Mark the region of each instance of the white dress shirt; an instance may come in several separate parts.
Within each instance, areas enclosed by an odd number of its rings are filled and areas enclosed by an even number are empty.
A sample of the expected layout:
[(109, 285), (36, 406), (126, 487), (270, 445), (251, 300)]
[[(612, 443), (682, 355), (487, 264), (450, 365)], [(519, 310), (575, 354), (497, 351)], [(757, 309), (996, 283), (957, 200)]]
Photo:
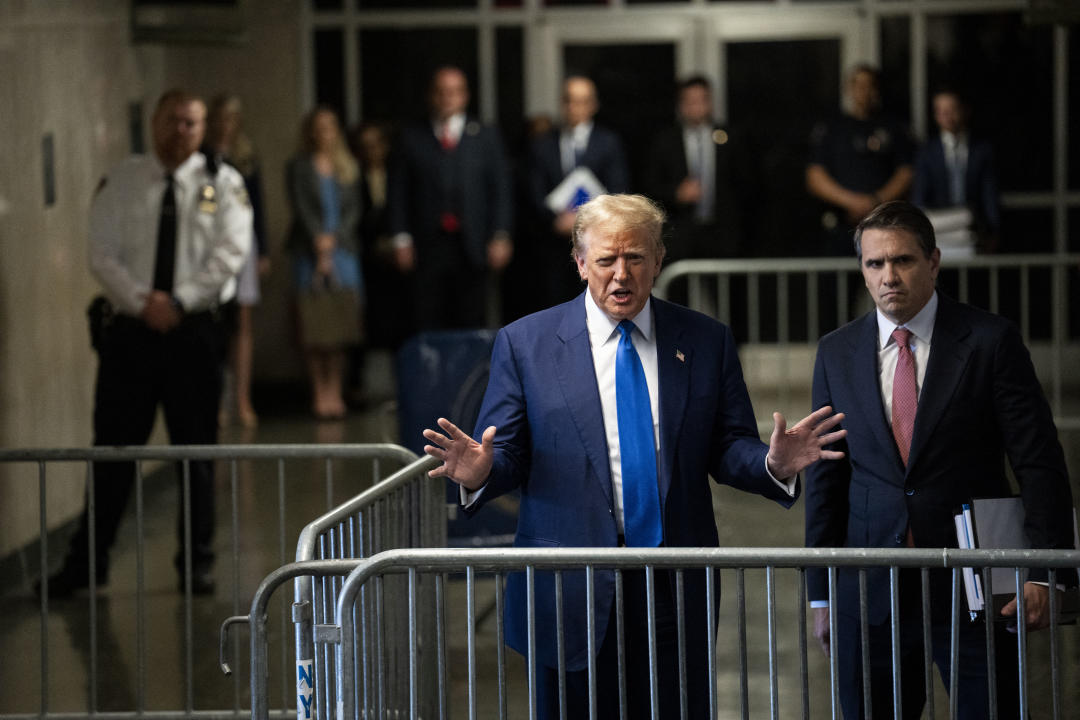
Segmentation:
[[(213, 178), (208, 175), (204, 155), (195, 153), (173, 171), (177, 216), (176, 253), (173, 292), (186, 312), (198, 312), (230, 299), (235, 293), (237, 275), (252, 245), (252, 212), (241, 175), (231, 166), (221, 165)], [(154, 154), (133, 156), (107, 174), (92, 203), (89, 227), (89, 266), (117, 311), (127, 315), (140, 316), (152, 289), (157, 245), (157, 235), (167, 173)]]
[[(617, 527), (620, 534), (624, 532), (622, 481), (616, 391), (616, 355), (621, 336), (617, 322), (600, 309), (590, 293), (585, 292), (586, 319), (600, 398), (607, 442)], [(640, 312), (631, 321), (637, 327), (630, 337), (641, 361), (649, 392), (654, 434), (654, 447), (659, 453), (659, 423), (657, 346), (650, 298)]]
[(585, 153), (593, 127), (593, 121), (587, 121), (570, 128), (564, 128), (560, 134), (560, 156), (563, 173), (567, 174), (577, 166), (577, 155)]
[(879, 337), (878, 352), (879, 385), (885, 414), (891, 424), (893, 385), (899, 350), (891, 334), (900, 326), (912, 332), (909, 342), (915, 363), (917, 390), (920, 396), (925, 377), (938, 305), (938, 298), (936, 290), (924, 307), (907, 323), (898, 325), (886, 317), (881, 311), (877, 309), (878, 333)]
[(466, 124), (466, 114), (463, 112), (451, 116), (447, 121), (433, 120), (432, 123), (433, 132), (441, 144), (447, 131), (455, 147), (460, 141)]

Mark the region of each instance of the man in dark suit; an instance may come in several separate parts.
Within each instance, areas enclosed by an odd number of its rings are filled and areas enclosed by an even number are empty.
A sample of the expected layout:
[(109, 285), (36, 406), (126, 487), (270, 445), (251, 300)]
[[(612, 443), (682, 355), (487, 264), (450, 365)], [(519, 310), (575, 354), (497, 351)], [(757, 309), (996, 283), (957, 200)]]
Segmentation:
[[(1018, 481), (1026, 514), (1026, 532), (1034, 548), (1071, 548), (1071, 494), (1064, 458), (1052, 417), (1022, 339), (1009, 321), (944, 297), (935, 291), (940, 255), (929, 220), (914, 205), (898, 201), (878, 206), (855, 230), (855, 251), (876, 310), (821, 339), (813, 380), (814, 407), (833, 406), (844, 413), (847, 437), (833, 448), (846, 454), (845, 459), (818, 462), (807, 472), (806, 539), (807, 547), (957, 547), (953, 513), (973, 498), (1010, 495), (1005, 468), (1006, 456)], [(840, 569), (837, 599), (840, 698), (846, 720), (863, 717), (858, 576), (854, 569)], [(904, 718), (919, 718), (924, 704), (922, 621), (919, 572), (901, 571), (900, 594), (902, 708)], [(867, 572), (872, 707), (878, 714), (893, 706), (888, 570), (880, 567)], [(963, 718), (989, 718), (985, 630), (980, 623), (961, 623), (959, 707)], [(930, 591), (933, 656), (945, 683), (949, 685), (950, 573), (932, 570)], [(1016, 643), (997, 623), (999, 716), (1014, 717)], [(809, 596), (814, 609), (815, 633), (826, 652), (830, 644), (825, 571), (808, 572)], [(1028, 627), (1047, 626), (1049, 589), (1030, 581), (1024, 587)], [(1015, 599), (1001, 613), (1016, 615)]]
[(982, 248), (992, 250), (995, 246), (1000, 223), (999, 194), (992, 147), (986, 140), (971, 135), (968, 129), (968, 109), (957, 93), (950, 90), (941, 90), (933, 96), (934, 117), (940, 132), (926, 142), (917, 155), (912, 193), (912, 201), (921, 208), (934, 209), (965, 206), (972, 212), (973, 226)]
[(712, 97), (709, 82), (704, 76), (693, 76), (680, 83), (678, 90), (678, 123), (661, 131), (654, 140), (650, 165), (650, 193), (668, 210), (671, 229), (667, 257), (669, 261), (687, 258), (728, 258), (737, 256), (741, 230), (738, 208), (733, 187), (733, 149), (728, 131), (712, 122)]
[(572, 276), (566, 271), (571, 262), (570, 239), (575, 219), (576, 205), (572, 203), (556, 211), (549, 207), (546, 198), (574, 168), (583, 167), (591, 171), (607, 193), (623, 193), (629, 191), (629, 171), (622, 143), (613, 131), (593, 122), (599, 107), (596, 88), (592, 80), (582, 76), (571, 76), (564, 80), (562, 98), (562, 126), (542, 135), (533, 142), (530, 155), (529, 190), (540, 238), (534, 253), (542, 282), (538, 307), (544, 307), (570, 299), (578, 292)]
[[(717, 546), (718, 538), (707, 477), (791, 506), (799, 494), (798, 472), (819, 457), (841, 457), (820, 448), (844, 435), (832, 429), (842, 419), (823, 408), (789, 429), (778, 412), (769, 447), (761, 443), (730, 330), (706, 316), (651, 297), (652, 284), (661, 269), (663, 211), (640, 195), (602, 195), (581, 207), (574, 223), (574, 250), (579, 274), (589, 288), (575, 299), (524, 318), (502, 329), (495, 340), (489, 382), (473, 439), (443, 418), (438, 421), (445, 434), (426, 429), (427, 453), (445, 462), (431, 475), (449, 477), (462, 486), (462, 501), (470, 514), (502, 494), (519, 487), (521, 498), (516, 547)], [(588, 639), (584, 574), (563, 574), (565, 638), (569, 718), (588, 717)], [(707, 655), (715, 646), (706, 633), (705, 572), (685, 573), (688, 699), (694, 719), (708, 715)], [(643, 717), (649, 708), (648, 640), (645, 629), (645, 583), (642, 573), (626, 574), (627, 685), (632, 718)], [(597, 571), (594, 597), (600, 717), (619, 714), (613, 572)], [(678, 707), (678, 663), (674, 578), (661, 572), (656, 585), (661, 707)], [(537, 633), (538, 701), (541, 717), (558, 717), (557, 637), (552, 632)], [(507, 586), (507, 643), (520, 653), (527, 653), (526, 578), (515, 573)], [(549, 573), (536, 573), (536, 628), (556, 628), (554, 581)]]
[(509, 232), (512, 222), (512, 188), (500, 135), (494, 128), (484, 126), (466, 115), (469, 93), (466, 77), (458, 67), (442, 67), (434, 73), (430, 90), (431, 119), (403, 130), (396, 147), (389, 180), (388, 223), (393, 239), (396, 263), (403, 272), (412, 272), (417, 326), (419, 330), (484, 327), (488, 271), (500, 272), (510, 260), (512, 248)]

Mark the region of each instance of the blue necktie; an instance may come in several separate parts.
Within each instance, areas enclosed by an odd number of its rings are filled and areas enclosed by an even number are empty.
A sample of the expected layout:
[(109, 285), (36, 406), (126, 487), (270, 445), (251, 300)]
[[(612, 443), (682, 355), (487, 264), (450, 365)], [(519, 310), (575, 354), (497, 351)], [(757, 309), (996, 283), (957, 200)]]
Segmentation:
[(642, 364), (630, 337), (636, 326), (627, 319), (617, 325), (621, 333), (616, 359), (616, 394), (621, 464), (625, 539), (628, 547), (657, 547), (663, 539), (661, 523), (653, 424), (649, 392)]

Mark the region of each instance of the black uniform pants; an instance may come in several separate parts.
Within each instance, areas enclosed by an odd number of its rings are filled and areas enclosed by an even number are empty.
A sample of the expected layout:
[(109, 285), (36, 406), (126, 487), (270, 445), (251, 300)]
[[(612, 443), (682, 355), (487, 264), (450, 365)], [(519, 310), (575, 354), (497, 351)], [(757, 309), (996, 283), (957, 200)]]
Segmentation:
[[(224, 336), (218, 322), (207, 312), (187, 316), (176, 329), (164, 334), (149, 329), (139, 320), (119, 315), (103, 337), (95, 393), (94, 424), (94, 444), (100, 446), (134, 446), (146, 444), (152, 430), (159, 402), (162, 406), (171, 443), (179, 445), (216, 443)], [(135, 479), (133, 462), (100, 462), (94, 464), (94, 497), (96, 513), (96, 560), (99, 574), (108, 568), (108, 556)], [(190, 466), (190, 495), (193, 568), (207, 569), (213, 560), (212, 539), (214, 525), (213, 464), (209, 461), (191, 461)], [(78, 531), (72, 541), (69, 561), (79, 561), (89, 541), (88, 513), (84, 510)], [(182, 568), (184, 541), (183, 464), (176, 465), (180, 484), (178, 527), (181, 551), (176, 562)]]

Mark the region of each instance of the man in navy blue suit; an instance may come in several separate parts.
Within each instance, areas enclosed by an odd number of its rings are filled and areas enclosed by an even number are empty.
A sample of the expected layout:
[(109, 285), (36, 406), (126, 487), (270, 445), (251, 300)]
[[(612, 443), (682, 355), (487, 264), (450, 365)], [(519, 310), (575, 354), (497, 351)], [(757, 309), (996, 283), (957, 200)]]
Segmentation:
[[(573, 300), (529, 316), (502, 329), (495, 340), (489, 383), (473, 439), (445, 419), (438, 420), (443, 432), (425, 430), (427, 453), (445, 462), (430, 474), (448, 477), (461, 485), (462, 501), (470, 513), (502, 494), (519, 487), (521, 498), (516, 547), (715, 546), (719, 545), (708, 478), (791, 506), (799, 495), (798, 472), (820, 457), (839, 459), (843, 454), (821, 448), (842, 439), (844, 432), (833, 430), (842, 418), (824, 407), (789, 429), (778, 412), (769, 446), (761, 442), (730, 329), (703, 315), (651, 297), (652, 285), (661, 268), (663, 211), (641, 195), (601, 195), (579, 208), (573, 234), (576, 263), (587, 290)], [(588, 717), (588, 637), (584, 573), (563, 573), (565, 645), (569, 718)], [(686, 677), (691, 718), (708, 716), (707, 654), (715, 648), (706, 631), (705, 572), (685, 573)], [(613, 572), (597, 571), (594, 600), (600, 717), (617, 716), (619, 709)], [(648, 639), (645, 633), (645, 583), (642, 573), (626, 573), (627, 665), (630, 717), (645, 716), (649, 706)], [(656, 587), (659, 701), (664, 708), (679, 707), (675, 577), (660, 573)], [(538, 702), (541, 717), (558, 717), (558, 648), (554, 632), (537, 632)], [(520, 653), (527, 653), (526, 578), (515, 573), (507, 586), (507, 643)], [(550, 573), (536, 573), (536, 628), (556, 628), (555, 583)], [(627, 357), (640, 373), (626, 381)], [(639, 443), (642, 422), (646, 439)]]
[[(973, 498), (1010, 496), (1006, 457), (1019, 484), (1026, 516), (1025, 531), (1033, 548), (1072, 547), (1071, 492), (1064, 457), (1050, 411), (1019, 333), (1007, 320), (949, 299), (934, 290), (941, 258), (930, 222), (916, 206), (898, 200), (878, 207), (858, 225), (854, 239), (856, 255), (876, 310), (824, 337), (819, 345), (813, 383), (814, 407), (836, 407), (845, 416), (846, 439), (831, 449), (844, 452), (844, 459), (827, 458), (809, 468), (806, 481), (806, 543), (808, 547), (957, 547), (953, 514)], [(846, 720), (864, 717), (858, 572), (840, 568), (837, 595), (840, 700)], [(920, 718), (924, 704), (922, 612), (919, 570), (901, 570), (899, 594), (902, 717)], [(888, 569), (874, 567), (867, 576), (872, 709), (883, 715), (893, 707)], [(990, 718), (984, 625), (964, 621), (960, 626), (959, 705), (961, 718)], [(930, 571), (932, 654), (947, 688), (950, 680), (950, 573)], [(1016, 640), (996, 623), (998, 709), (1001, 717), (1017, 717)], [(815, 633), (827, 654), (830, 646), (826, 571), (808, 571), (809, 596), (813, 609)], [(1047, 626), (1049, 591), (1045, 583), (1029, 582), (1023, 587), (1028, 628)], [(1015, 598), (1001, 610), (1003, 615), (1016, 615)]]
[(562, 125), (534, 140), (530, 149), (529, 187), (532, 209), (538, 230), (538, 241), (533, 250), (541, 280), (539, 308), (566, 301), (578, 293), (571, 274), (566, 271), (571, 262), (570, 241), (575, 219), (575, 207), (567, 207), (557, 212), (548, 207), (546, 198), (574, 168), (582, 167), (591, 171), (607, 193), (624, 193), (629, 191), (629, 170), (622, 142), (614, 131), (594, 122), (599, 105), (596, 87), (592, 80), (583, 76), (570, 76), (564, 81), (562, 91)]
[(971, 210), (974, 229), (983, 248), (993, 250), (996, 246), (1000, 222), (999, 192), (992, 147), (985, 139), (972, 135), (968, 126), (968, 108), (956, 91), (939, 90), (933, 97), (934, 118), (940, 132), (925, 143), (917, 155), (911, 201), (920, 207), (930, 209), (966, 206)]

